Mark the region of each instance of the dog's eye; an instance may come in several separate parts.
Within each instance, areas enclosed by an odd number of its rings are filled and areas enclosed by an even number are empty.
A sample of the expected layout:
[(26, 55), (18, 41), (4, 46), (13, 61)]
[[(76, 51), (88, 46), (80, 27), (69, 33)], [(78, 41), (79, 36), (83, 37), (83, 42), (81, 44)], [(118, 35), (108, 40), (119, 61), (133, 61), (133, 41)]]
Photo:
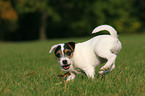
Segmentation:
[(60, 58), (60, 53), (58, 53), (57, 55), (56, 53), (56, 57)]
[(69, 56), (72, 54), (70, 53), (72, 52), (68, 51), (65, 53)]

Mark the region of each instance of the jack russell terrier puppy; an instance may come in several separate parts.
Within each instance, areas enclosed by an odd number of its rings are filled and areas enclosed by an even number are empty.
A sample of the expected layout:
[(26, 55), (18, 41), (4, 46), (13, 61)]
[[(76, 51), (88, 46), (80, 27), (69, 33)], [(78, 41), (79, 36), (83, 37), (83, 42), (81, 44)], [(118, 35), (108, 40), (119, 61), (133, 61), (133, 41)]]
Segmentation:
[(117, 56), (117, 52), (118, 54), (122, 47), (122, 46), (120, 41), (118, 39), (116, 30), (112, 27), (108, 25), (102, 25), (95, 28), (92, 33), (96, 33), (100, 31), (106, 30), (111, 34), (109, 35), (100, 35), (93, 38), (89, 40), (82, 43), (69, 42), (67, 43), (61, 44), (57, 44), (51, 47), (49, 53), (54, 52), (57, 59), (60, 64), (62, 70), (67, 71), (69, 74), (66, 79), (67, 81), (71, 80), (75, 78), (76, 74), (83, 73), (84, 73), (89, 77), (94, 78), (95, 72), (95, 67), (96, 67), (106, 62), (106, 64), (102, 67), (100, 69), (99, 74), (104, 74), (109, 72), (113, 69), (115, 68), (115, 60)]

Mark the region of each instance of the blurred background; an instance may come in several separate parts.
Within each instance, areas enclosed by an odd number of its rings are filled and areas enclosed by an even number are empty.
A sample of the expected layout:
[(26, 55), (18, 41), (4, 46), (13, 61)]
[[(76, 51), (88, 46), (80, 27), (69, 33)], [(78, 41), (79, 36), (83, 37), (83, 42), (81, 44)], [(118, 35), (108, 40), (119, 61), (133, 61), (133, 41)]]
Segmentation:
[(91, 35), (91, 31), (97, 26), (104, 24), (108, 24), (112, 26), (117, 30), (119, 34), (138, 34), (145, 33), (145, 0), (0, 0), (0, 41), (17, 41), (40, 40), (44, 40), (52, 38), (76, 37), (85, 36), (89, 36)]

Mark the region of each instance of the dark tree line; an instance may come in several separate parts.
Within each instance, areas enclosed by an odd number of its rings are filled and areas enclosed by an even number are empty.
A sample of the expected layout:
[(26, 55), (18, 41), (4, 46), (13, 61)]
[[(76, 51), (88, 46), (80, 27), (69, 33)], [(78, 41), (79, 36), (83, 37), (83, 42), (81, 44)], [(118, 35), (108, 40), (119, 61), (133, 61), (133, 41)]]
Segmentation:
[(75, 36), (86, 36), (90, 35), (92, 30), (98, 25), (107, 24), (111, 25), (116, 28), (118, 32), (123, 34), (128, 33), (140, 33), (145, 31), (145, 26), (144, 28), (145, 22), (145, 0), (84, 0), (72, 0), (74, 1), (68, 0), (0, 0), (0, 40), (11, 40), (15, 41), (24, 40), (37, 40), (39, 39), (44, 40), (48, 38), (66, 37)]

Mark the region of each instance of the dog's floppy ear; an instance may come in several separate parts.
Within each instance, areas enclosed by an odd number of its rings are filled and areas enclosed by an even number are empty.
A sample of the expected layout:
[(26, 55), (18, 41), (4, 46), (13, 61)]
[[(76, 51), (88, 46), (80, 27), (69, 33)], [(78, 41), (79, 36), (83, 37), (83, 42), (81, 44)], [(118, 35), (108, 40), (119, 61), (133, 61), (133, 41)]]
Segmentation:
[(75, 48), (75, 42), (69, 42), (65, 44), (68, 45), (73, 52)]
[(53, 45), (50, 50), (49, 53), (50, 53), (56, 49), (59, 44), (55, 44), (57, 45)]

